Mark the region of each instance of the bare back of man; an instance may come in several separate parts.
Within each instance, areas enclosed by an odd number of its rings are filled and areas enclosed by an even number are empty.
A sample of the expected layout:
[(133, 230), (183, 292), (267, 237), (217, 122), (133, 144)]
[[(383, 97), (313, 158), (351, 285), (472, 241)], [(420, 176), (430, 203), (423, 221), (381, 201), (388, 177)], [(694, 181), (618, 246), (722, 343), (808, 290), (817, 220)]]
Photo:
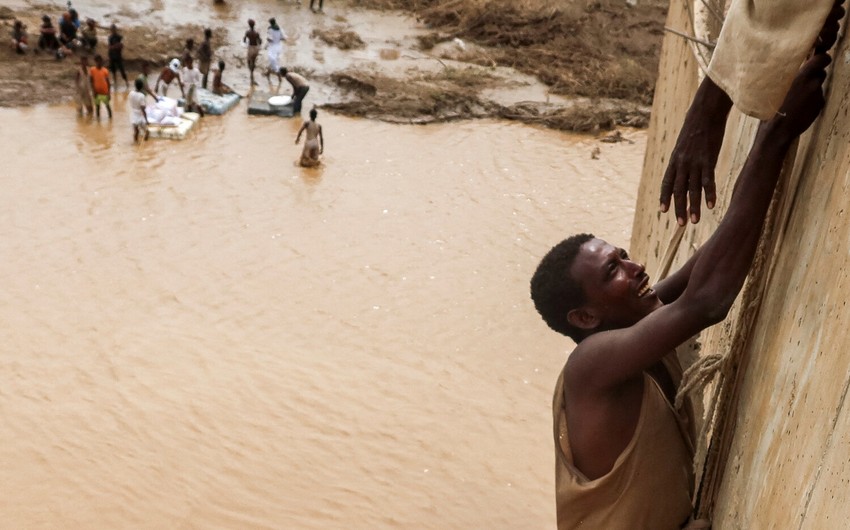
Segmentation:
[(298, 133), (295, 143), (299, 143), (302, 133), (306, 133), (306, 138), (299, 164), (305, 167), (316, 167), (320, 162), (319, 157), (323, 152), (323, 137), (321, 124), (316, 123), (317, 111), (313, 108), (310, 112), (310, 120), (304, 122)]

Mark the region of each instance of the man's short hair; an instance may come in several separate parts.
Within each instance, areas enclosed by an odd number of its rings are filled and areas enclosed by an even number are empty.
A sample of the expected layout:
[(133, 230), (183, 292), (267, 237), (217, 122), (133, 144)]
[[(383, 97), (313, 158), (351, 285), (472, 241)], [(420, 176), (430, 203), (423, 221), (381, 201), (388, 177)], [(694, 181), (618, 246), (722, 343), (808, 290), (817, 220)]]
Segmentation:
[(568, 313), (584, 304), (585, 297), (581, 283), (574, 278), (570, 271), (582, 245), (596, 236), (591, 234), (584, 233), (574, 235), (562, 241), (550, 249), (540, 262), (531, 280), (531, 297), (538, 312), (550, 328), (578, 342), (584, 337), (585, 331), (570, 324), (567, 317)]

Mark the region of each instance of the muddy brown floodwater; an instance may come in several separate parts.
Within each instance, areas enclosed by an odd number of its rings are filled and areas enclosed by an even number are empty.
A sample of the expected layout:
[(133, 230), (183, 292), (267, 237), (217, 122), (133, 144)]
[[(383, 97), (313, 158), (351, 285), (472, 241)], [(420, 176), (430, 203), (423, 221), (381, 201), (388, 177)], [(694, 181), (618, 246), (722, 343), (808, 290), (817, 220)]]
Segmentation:
[[(554, 527), (551, 391), (570, 344), (545, 327), (528, 298), (528, 280), (538, 260), (551, 245), (573, 232), (591, 230), (621, 246), (628, 242), (645, 140), (644, 132), (623, 131), (630, 142), (615, 144), (514, 123), (482, 121), (423, 126), (399, 125), (341, 117), (320, 110), (328, 150), (321, 169), (307, 170), (295, 166), (301, 147), (292, 145), (299, 121), (246, 116), (244, 102), (225, 117), (206, 117), (187, 140), (132, 145), (125, 93), (116, 95), (114, 122), (77, 119), (71, 104), (0, 110), (0, 141), (4, 155), (0, 201), (3, 295), (0, 305), (0, 510), (3, 528), (174, 528), (541, 529)], [(229, 24), (241, 25), (245, 5), (232, 3), (219, 16)], [(180, 23), (192, 18), (171, 3), (152, 2)], [(109, 2), (93, 2), (93, 11), (108, 9)]]
[(635, 144), (612, 144), (518, 124), (485, 121), (427, 126), (394, 125), (321, 114), (328, 146), (324, 167), (314, 171), (297, 168), (296, 121), (247, 116), (242, 105), (225, 117), (207, 117), (189, 139), (133, 146), (123, 94), (118, 96), (114, 123), (77, 120), (71, 106), (0, 110), (0, 142), (6, 154), (0, 198), (4, 291), (0, 307), (0, 370), (0, 511), (6, 528), (421, 528), (552, 528), (554, 522), (550, 392), (570, 345), (545, 327), (528, 300), (528, 280), (541, 254), (570, 231), (591, 230), (624, 246), (628, 241), (645, 133), (626, 131)]

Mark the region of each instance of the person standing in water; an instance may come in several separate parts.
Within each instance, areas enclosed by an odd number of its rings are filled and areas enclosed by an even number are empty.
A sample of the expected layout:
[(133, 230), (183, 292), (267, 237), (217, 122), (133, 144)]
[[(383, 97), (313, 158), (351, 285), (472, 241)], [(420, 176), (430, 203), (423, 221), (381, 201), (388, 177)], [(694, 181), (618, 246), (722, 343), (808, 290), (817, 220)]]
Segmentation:
[(109, 70), (103, 66), (103, 58), (99, 55), (95, 55), (95, 66), (90, 69), (89, 76), (91, 82), (92, 90), (94, 94), (94, 104), (96, 111), (96, 116), (100, 119), (100, 109), (101, 103), (105, 105), (107, 110), (109, 119), (112, 119), (112, 110), (110, 104), (110, 98), (111, 86), (109, 78)]
[(201, 73), (198, 68), (194, 66), (193, 59), (189, 56), (182, 72), (182, 81), (186, 89), (184, 94), (185, 102), (185, 110), (198, 112), (202, 118), (204, 114), (203, 108), (198, 101), (197, 92), (201, 85), (202, 77)]
[(279, 71), (280, 67), (279, 62), (279, 58), (282, 48), (282, 42), (286, 40), (287, 36), (277, 24), (275, 18), (270, 18), (269, 23), (270, 25), (268, 29), (267, 40), (267, 53), (269, 61), (269, 67), (265, 73), (270, 85), (270, 75), (273, 73), (277, 75), (279, 80), (278, 87), (282, 82), (282, 77)]
[(306, 130), (306, 138), (299, 163), (303, 167), (317, 167), (320, 163), (319, 157), (323, 152), (324, 144), (323, 140), (322, 127), (316, 122), (317, 112), (315, 108), (309, 112), (310, 120), (304, 122), (297, 135), (295, 142), (296, 146), (300, 141), (301, 136)]
[(198, 50), (198, 55), (199, 69), (203, 77), (202, 82), (202, 86), (205, 90), (207, 88), (208, 76), (211, 66), (213, 53), (211, 43), (212, 31), (209, 27), (204, 30), (204, 38)]
[(147, 141), (149, 137), (148, 122), (145, 108), (146, 106), (146, 99), (144, 81), (140, 78), (135, 79), (135, 90), (128, 96), (128, 104), (130, 115), (131, 124), (133, 128), (133, 139), (134, 143), (138, 143), (139, 134), (144, 130), (144, 140)]
[(74, 96), (78, 115), (82, 117), (84, 107), (88, 116), (92, 116), (93, 112), (92, 95), (91, 84), (89, 78), (90, 74), (90, 70), (87, 57), (84, 55), (80, 57), (80, 66), (77, 71), (75, 77), (75, 92)]

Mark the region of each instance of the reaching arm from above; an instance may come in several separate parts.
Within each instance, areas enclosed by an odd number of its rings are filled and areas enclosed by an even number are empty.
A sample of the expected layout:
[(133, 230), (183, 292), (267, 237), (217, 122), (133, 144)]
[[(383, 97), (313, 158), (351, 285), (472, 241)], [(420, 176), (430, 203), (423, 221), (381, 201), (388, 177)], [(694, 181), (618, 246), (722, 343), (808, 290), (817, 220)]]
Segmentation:
[[(678, 224), (683, 227), (689, 219), (693, 224), (700, 221), (702, 194), (704, 190), (706, 207), (713, 208), (716, 201), (715, 176), (714, 172), (722, 142), (726, 124), (733, 100), (707, 76), (698, 89), (685, 118), (662, 181), (660, 197), (661, 212), (667, 212), (672, 199)], [(826, 53), (836, 41), (840, 21), (845, 13), (842, 7), (844, 0), (836, 0), (814, 44), (815, 53), (820, 54)]]
[(707, 76), (698, 89), (686, 116), (670, 158), (662, 183), (660, 201), (662, 213), (669, 209), (672, 194), (678, 224), (683, 227), (687, 222), (688, 199), (690, 199), (690, 218), (693, 223), (699, 222), (702, 191), (705, 190), (706, 206), (710, 209), (714, 207), (716, 196), (714, 170), (722, 143), (727, 119), (732, 103), (727, 94)]
[[(592, 334), (579, 344), (569, 361), (571, 380), (580, 381), (589, 389), (610, 389), (636, 377), (694, 334), (724, 319), (741, 288), (750, 269), (767, 213), (785, 156), (794, 139), (811, 125), (824, 105), (822, 85), (830, 58), (824, 53), (810, 59), (799, 72), (790, 89), (780, 112), (776, 117), (760, 126), (748, 158), (741, 172), (727, 212), (716, 231), (703, 246), (691, 262), (685, 289), (671, 304), (663, 305), (632, 325)], [(637, 287), (642, 284), (643, 267), (636, 268), (624, 258), (621, 267)]]

